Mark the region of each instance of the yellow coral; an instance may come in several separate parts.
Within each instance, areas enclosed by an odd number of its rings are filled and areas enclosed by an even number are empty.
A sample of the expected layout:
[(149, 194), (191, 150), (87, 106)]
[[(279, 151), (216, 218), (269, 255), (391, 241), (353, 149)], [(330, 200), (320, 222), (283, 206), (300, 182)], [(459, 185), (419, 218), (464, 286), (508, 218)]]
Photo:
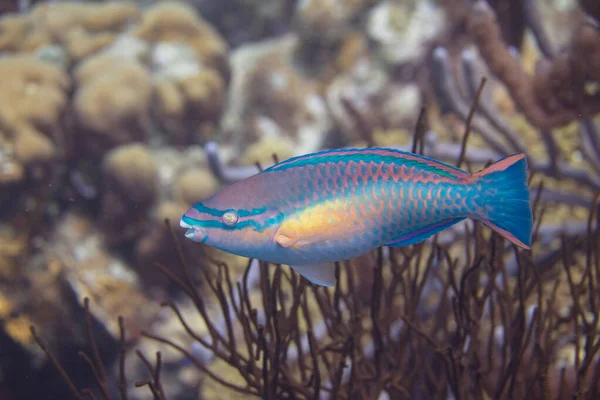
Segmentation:
[(185, 102), (180, 92), (177, 83), (169, 80), (167, 81), (161, 81), (156, 83), (154, 87), (154, 101), (159, 113), (163, 115), (163, 123), (168, 122), (164, 119), (174, 119), (183, 115), (185, 111)]
[(96, 34), (90, 34), (82, 30), (72, 30), (69, 34), (65, 43), (68, 54), (72, 62), (78, 62), (106, 47), (115, 41), (116, 37), (116, 34), (109, 32), (104, 32)]
[[(163, 127), (170, 132), (181, 133), (186, 137), (201, 126), (200, 122), (215, 120), (219, 116), (224, 104), (225, 92), (225, 84), (222, 78), (215, 70), (204, 69), (196, 73), (177, 80), (168, 80), (155, 83), (153, 100), (157, 115)], [(193, 127), (190, 132), (189, 122), (185, 115), (194, 115)]]
[(0, 278), (11, 278), (17, 270), (18, 266), (18, 257), (22, 254), (26, 247), (27, 243), (24, 235), (17, 236), (3, 231), (0, 235)]
[(210, 171), (202, 169), (195, 168), (186, 171), (178, 178), (174, 185), (174, 197), (177, 201), (187, 205), (191, 205), (202, 200), (204, 200), (213, 195), (218, 190), (218, 183), (214, 176)]
[(32, 26), (30, 17), (27, 15), (9, 14), (0, 18), (0, 49), (6, 51), (15, 51), (20, 50), (25, 39)]
[[(116, 36), (106, 34), (119, 32), (125, 29), (128, 22), (134, 20), (139, 12), (136, 5), (130, 2), (111, 2), (100, 4), (88, 4), (77, 2), (46, 3), (37, 3), (30, 14), (22, 15), (9, 14), (0, 18), (0, 50), (18, 52), (28, 52), (33, 51), (44, 45), (55, 43), (61, 44), (66, 43), (69, 55), (76, 60), (112, 42)], [(100, 34), (95, 37), (96, 32)]]
[(2, 89), (0, 93), (0, 132), (12, 137), (16, 136), (24, 126), (28, 126), (32, 129), (39, 127), (55, 126), (58, 122), (61, 113), (67, 102), (65, 91), (69, 88), (70, 84), (68, 76), (56, 66), (39, 61), (33, 57), (25, 56), (3, 58), (0, 62), (0, 85)]
[(2, 319), (6, 319), (11, 313), (13, 309), (13, 305), (10, 299), (0, 293), (0, 320)]
[(23, 178), (26, 169), (35, 165), (46, 165), (56, 157), (55, 139), (62, 135), (61, 116), (67, 104), (67, 91), (70, 85), (68, 75), (57, 67), (28, 56), (13, 56), (0, 59), (0, 183), (15, 182)]
[(107, 30), (117, 31), (125, 28), (127, 23), (136, 17), (138, 13), (137, 7), (132, 2), (110, 2), (102, 4), (88, 4), (76, 2), (64, 2), (59, 3), (38, 3), (31, 13), (35, 26), (39, 27), (45, 31), (51, 37), (58, 40), (62, 40), (69, 34), (72, 29), (82, 28), (90, 32), (95, 32)]
[(179, 83), (180, 89), (187, 101), (201, 113), (205, 115), (213, 116), (221, 110), (224, 99), (224, 83), (222, 78), (216, 71), (205, 69), (194, 75), (182, 79)]
[(148, 108), (152, 91), (151, 77), (144, 67), (136, 61), (126, 60), (119, 57), (106, 55), (99, 55), (88, 59), (77, 69), (75, 74), (79, 89), (75, 96), (74, 105), (78, 118), (83, 127), (102, 135), (113, 144), (122, 143), (133, 140), (132, 136), (145, 136), (145, 128), (148, 123)]
[(158, 167), (150, 150), (144, 145), (137, 143), (121, 146), (112, 151), (105, 157), (104, 164), (104, 171), (119, 185), (126, 195), (136, 199), (146, 199), (153, 196), (157, 190), (158, 180)]
[(56, 150), (53, 144), (48, 137), (44, 136), (33, 130), (24, 128), (14, 140), (14, 157), (25, 165), (28, 165), (35, 162), (41, 162), (43, 163), (51, 161), (56, 155)]
[(257, 162), (261, 164), (270, 165), (274, 163), (273, 154), (275, 154), (280, 161), (290, 158), (294, 155), (294, 144), (291, 139), (284, 137), (269, 137), (267, 138), (263, 138), (249, 146), (242, 157), (242, 163), (249, 165), (253, 165)]
[(180, 203), (172, 201), (163, 201), (158, 207), (156, 213), (156, 219), (161, 222), (167, 219), (174, 224), (178, 224), (179, 220), (181, 216), (185, 211), (188, 207), (187, 205)]
[(375, 130), (373, 133), (373, 139), (376, 145), (379, 146), (386, 147), (400, 145), (405, 145), (411, 143), (413, 139), (413, 134), (405, 130)]
[(4, 327), (5, 332), (14, 340), (19, 343), (26, 345), (30, 344), (32, 339), (30, 331), (30, 326), (32, 326), (32, 321), (26, 316), (22, 316), (17, 318), (6, 321)]

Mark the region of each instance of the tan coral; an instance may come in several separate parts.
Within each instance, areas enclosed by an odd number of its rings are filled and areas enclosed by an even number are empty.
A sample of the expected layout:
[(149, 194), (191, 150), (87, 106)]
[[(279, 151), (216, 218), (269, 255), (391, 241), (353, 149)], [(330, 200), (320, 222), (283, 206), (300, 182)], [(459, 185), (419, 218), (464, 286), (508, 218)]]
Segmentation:
[(31, 14), (34, 20), (35, 25), (40, 27), (52, 37), (58, 40), (64, 39), (67, 34), (73, 29), (78, 28), (82, 28), (90, 32), (111, 31), (119, 31), (124, 29), (130, 21), (134, 20), (138, 14), (138, 10), (134, 3), (128, 2), (109, 2), (101, 4), (88, 4), (76, 2), (63, 2), (59, 3), (40, 3), (33, 10)]
[(295, 149), (299, 152), (309, 152), (322, 138), (323, 130), (327, 129), (329, 125), (328, 115), (324, 114), (325, 105), (318, 92), (317, 83), (299, 74), (283, 54), (269, 54), (259, 60), (254, 68), (247, 72), (247, 103), (244, 117), (247, 121), (249, 137), (255, 140), (261, 137), (288, 136), (296, 143)]
[(152, 46), (151, 63), (154, 82), (153, 115), (161, 128), (167, 132), (171, 142), (180, 147), (195, 141), (202, 140), (215, 130), (225, 103), (225, 92), (229, 79), (228, 45), (209, 23), (201, 18), (191, 6), (181, 3), (168, 1), (156, 4), (145, 12), (140, 22), (132, 32), (133, 37), (149, 42)]
[(116, 245), (133, 240), (138, 237), (143, 230), (147, 219), (147, 212), (155, 200), (158, 192), (158, 169), (151, 153), (143, 144), (131, 144), (117, 148), (106, 156), (103, 169), (106, 176), (106, 189), (103, 194), (102, 199), (101, 224), (108, 243)]
[(144, 13), (139, 24), (134, 32), (136, 36), (151, 42), (181, 42), (185, 43), (194, 49), (203, 63), (210, 67), (215, 68), (224, 76), (229, 76), (227, 57), (228, 45), (213, 27), (200, 17), (192, 7), (184, 3), (169, 1), (165, 1), (156, 4)]
[(21, 49), (32, 27), (32, 21), (29, 15), (9, 14), (0, 18), (0, 49), (6, 51), (17, 51)]
[(83, 30), (72, 30), (67, 37), (65, 45), (68, 54), (72, 62), (77, 62), (81, 61), (111, 44), (116, 40), (116, 34), (109, 32), (104, 32), (96, 34), (90, 34)]
[(231, 146), (227, 151), (226, 162), (239, 157), (250, 145), (263, 139), (283, 137), (291, 139), (294, 144), (294, 155), (306, 154), (320, 149), (327, 134), (332, 126), (332, 121), (318, 84), (315, 80), (305, 75), (295, 62), (295, 52), (299, 44), (298, 38), (294, 35), (287, 35), (283, 37), (270, 40), (263, 43), (240, 46), (231, 56), (231, 64), (234, 71), (228, 94), (228, 104), (221, 121), (221, 142)]
[[(163, 80), (155, 83), (154, 88), (153, 104), (156, 111), (155, 115), (163, 128), (168, 131), (176, 145), (182, 146), (188, 144), (196, 133), (203, 128), (202, 123), (208, 123), (217, 121), (223, 108), (225, 100), (225, 84), (223, 79), (215, 70), (203, 69), (197, 73), (178, 79)], [(188, 123), (193, 120), (193, 124)]]
[(142, 141), (146, 139), (149, 127), (148, 112), (152, 89), (150, 76), (144, 67), (136, 61), (123, 59), (119, 57), (99, 55), (88, 59), (76, 70), (75, 75), (78, 85), (78, 90), (75, 95), (74, 104), (74, 109), (79, 124), (87, 135), (80, 138), (82, 146), (91, 153), (99, 155), (118, 145), (136, 141)]
[[(70, 85), (69, 77), (59, 68), (27, 56), (17, 56), (0, 59), (0, 130), (0, 171), (6, 173), (13, 178), (23, 176), (14, 172), (35, 165), (46, 164), (53, 160), (58, 151), (56, 144), (62, 140), (61, 117), (67, 103), (67, 91)], [(0, 177), (0, 181), (5, 181), (4, 177)]]
[(253, 105), (252, 112), (269, 114), (284, 130), (294, 130), (302, 113), (301, 101), (315, 89), (315, 84), (300, 76), (284, 58), (276, 54), (265, 56), (249, 74), (249, 80), (248, 93), (250, 97), (249, 102)]
[(7, 232), (0, 232), (0, 280), (6, 280), (11, 278), (19, 271), (18, 267), (19, 267), (18, 259), (25, 249), (27, 244), (24, 235), (14, 235)]
[[(43, 308), (49, 301), (43, 299), (50, 297), (59, 300), (65, 307), (65, 300), (55, 295), (51, 297), (48, 287), (68, 287), (74, 292), (70, 292), (70, 301), (74, 296), (80, 306), (85, 296), (90, 298), (91, 313), (108, 331), (116, 339), (119, 333), (117, 315), (124, 316), (128, 340), (135, 339), (139, 333), (140, 327), (145, 326), (153, 318), (159, 307), (146, 296), (140, 286), (138, 278), (128, 265), (117, 256), (107, 251), (101, 235), (95, 227), (93, 222), (85, 217), (72, 213), (65, 213), (57, 222), (49, 243), (45, 247), (61, 261), (60, 273), (53, 276), (47, 273), (33, 280), (33, 292), (42, 294), (42, 303), (37, 308)], [(42, 327), (52, 326), (51, 322), (41, 320), (43, 314), (37, 311), (35, 321)], [(61, 320), (62, 326), (67, 321), (73, 321), (73, 318)], [(46, 312), (50, 319), (54, 313)], [(53, 283), (52, 279), (63, 285)], [(75, 323), (80, 325), (76, 318)]]
[(56, 150), (52, 142), (45, 136), (35, 131), (27, 129), (23, 129), (14, 141), (14, 154), (16, 159), (26, 165), (30, 165), (34, 163), (46, 163), (51, 161), (56, 155)]
[(351, 19), (364, 7), (367, 1), (361, 0), (349, 0), (345, 1), (329, 0), (306, 0), (297, 3), (295, 14), (295, 19), (297, 23), (299, 31), (303, 36), (324, 41), (331, 41), (341, 39), (349, 28)]
[(114, 182), (120, 186), (128, 198), (138, 201), (143, 201), (153, 198), (157, 189), (158, 170), (152, 154), (146, 146), (141, 144), (131, 144), (117, 148), (107, 155), (104, 162), (104, 171)]
[(197, 110), (200, 114), (206, 118), (213, 118), (220, 113), (224, 100), (224, 80), (213, 70), (204, 70), (193, 76), (186, 77), (179, 82), (180, 89), (191, 107)]
[(259, 163), (264, 166), (273, 164), (274, 160), (273, 156), (275, 155), (280, 162), (293, 156), (294, 156), (294, 143), (291, 139), (284, 137), (276, 137), (274, 138), (263, 138), (249, 146), (244, 153), (241, 160), (242, 164), (252, 165)]
[(71, 61), (76, 62), (113, 42), (117, 33), (125, 30), (129, 23), (137, 18), (139, 12), (135, 3), (125, 2), (111, 2), (100, 4), (87, 4), (76, 2), (61, 2), (59, 3), (38, 3), (29, 14), (21, 15), (9, 14), (0, 18), (0, 50), (16, 52), (29, 52), (37, 50), (43, 45), (54, 44), (64, 44)]
[[(175, 183), (173, 188), (174, 198), (179, 202), (185, 205), (191, 205), (195, 203), (206, 199), (213, 195), (218, 190), (218, 183), (212, 173), (208, 170), (197, 168), (193, 168), (184, 172)], [(179, 218), (180, 214), (176, 217)]]

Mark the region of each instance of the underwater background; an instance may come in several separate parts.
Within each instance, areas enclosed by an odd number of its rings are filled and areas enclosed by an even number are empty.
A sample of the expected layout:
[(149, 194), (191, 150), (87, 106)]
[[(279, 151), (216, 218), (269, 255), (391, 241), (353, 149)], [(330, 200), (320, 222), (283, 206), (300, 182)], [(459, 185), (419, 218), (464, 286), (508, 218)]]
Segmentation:
[[(600, 190), (600, 2), (593, 0), (293, 0), (88, 1), (82, 2), (6, 0), (0, 6), (0, 399), (176, 399), (600, 399), (600, 247), (598, 197)], [(383, 249), (335, 266), (339, 284), (331, 288), (315, 287), (291, 270), (228, 254), (185, 239), (179, 223), (183, 211), (227, 185), (250, 176), (278, 161), (327, 148), (387, 146), (416, 152), (475, 172), (506, 155), (521, 152), (527, 154), (535, 226), (532, 251), (521, 251), (477, 223), (466, 221), (418, 245)]]

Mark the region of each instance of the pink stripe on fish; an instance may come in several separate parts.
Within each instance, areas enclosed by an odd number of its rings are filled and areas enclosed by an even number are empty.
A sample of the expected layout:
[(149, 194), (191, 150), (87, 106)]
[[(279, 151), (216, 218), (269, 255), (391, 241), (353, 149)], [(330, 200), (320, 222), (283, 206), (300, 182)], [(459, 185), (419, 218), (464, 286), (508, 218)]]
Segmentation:
[[(449, 173), (457, 177), (457, 179), (468, 179), (472, 176), (468, 172), (460, 170), (437, 161), (420, 156), (402, 152), (383, 149), (350, 149), (346, 150), (327, 151), (304, 156), (296, 157), (280, 163), (270, 168), (273, 171), (287, 166), (294, 163), (309, 159), (315, 159), (333, 157), (354, 156), (375, 155), (385, 157), (391, 157), (403, 160), (407, 160), (417, 162), (429, 166), (434, 167)], [(428, 178), (426, 181), (430, 181)]]

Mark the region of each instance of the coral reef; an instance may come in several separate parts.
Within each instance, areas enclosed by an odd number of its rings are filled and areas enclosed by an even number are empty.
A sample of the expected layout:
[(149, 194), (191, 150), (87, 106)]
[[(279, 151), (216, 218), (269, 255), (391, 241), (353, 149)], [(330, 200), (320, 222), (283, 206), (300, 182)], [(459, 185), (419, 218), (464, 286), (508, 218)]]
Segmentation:
[(148, 112), (152, 90), (151, 77), (142, 65), (135, 61), (124, 60), (119, 57), (98, 55), (87, 59), (78, 66), (75, 72), (75, 81), (78, 87), (74, 100), (74, 109), (78, 127), (82, 130), (78, 133), (80, 139), (77, 147), (82, 149), (88, 154), (95, 157), (101, 156), (114, 147), (132, 142), (142, 142), (147, 140), (149, 119)]
[(236, 47), (244, 43), (257, 41), (268, 37), (272, 37), (287, 32), (291, 27), (291, 22), (296, 1), (290, 0), (229, 0), (217, 2), (209, 0), (194, 0), (192, 3), (205, 18), (209, 20), (226, 39), (229, 44)]
[[(294, 52), (298, 45), (297, 37), (289, 35), (263, 43), (246, 45), (234, 51), (231, 57), (233, 76), (228, 97), (230, 102), (223, 116), (222, 125), (223, 132), (222, 139), (229, 155), (226, 161), (241, 154), (242, 159), (253, 161), (252, 156), (242, 154), (249, 144), (253, 146), (249, 151), (270, 154), (286, 140), (293, 145), (293, 156), (318, 150), (322, 145), (331, 127), (331, 120), (324, 100), (318, 89), (316, 82), (303, 75), (293, 63)], [(275, 139), (275, 148), (270, 145), (271, 139)], [(259, 151), (255, 146), (262, 146)]]
[(158, 168), (149, 149), (140, 144), (132, 144), (118, 147), (107, 155), (104, 161), (104, 172), (106, 176), (105, 188), (103, 192), (101, 209), (100, 213), (101, 225), (106, 235), (106, 240), (108, 245), (121, 244), (134, 240), (144, 228), (149, 209), (155, 201), (158, 194)]
[(134, 3), (128, 2), (112, 2), (100, 5), (75, 2), (68, 2), (48, 3), (40, 2), (34, 6), (30, 13), (4, 16), (0, 24), (0, 47), (1, 51), (18, 52), (37, 50), (44, 46), (59, 45), (63, 47), (69, 61), (76, 62), (92, 54), (112, 42), (118, 33), (126, 29), (129, 23), (137, 18), (138, 10)]
[(404, 2), (386, 1), (379, 3), (371, 12), (367, 29), (370, 38), (377, 44), (383, 60), (393, 65), (400, 65), (422, 59), (426, 54), (428, 42), (437, 36), (445, 29), (445, 15), (441, 9), (435, 6), (434, 2), (427, 1), (408, 1)]
[(225, 91), (230, 78), (230, 68), (227, 56), (228, 46), (218, 33), (188, 5), (175, 2), (160, 2), (146, 11), (143, 15), (139, 25), (133, 30), (132, 35), (149, 43), (152, 47), (150, 66), (154, 80), (154, 95), (153, 108), (157, 122), (173, 138), (169, 141), (179, 146), (183, 146), (212, 133), (223, 108)]
[(55, 66), (36, 59), (35, 57), (25, 55), (0, 59), (0, 84), (3, 88), (0, 99), (2, 105), (0, 113), (0, 203), (5, 209), (7, 202), (14, 198), (21, 188), (18, 184), (29, 181), (46, 183), (54, 168), (53, 164), (61, 155), (61, 147), (65, 140), (63, 132), (62, 116), (67, 106), (67, 92), (70, 84), (68, 76)]
[(600, 34), (593, 24), (583, 23), (574, 33), (568, 50), (547, 60), (541, 59), (536, 68), (536, 74), (530, 77), (524, 72), (518, 60), (510, 52), (503, 40), (493, 12), (486, 2), (478, 1), (473, 7), (472, 13), (468, 20), (468, 29), (482, 57), (493, 74), (505, 84), (516, 104), (531, 124), (542, 130), (563, 126), (577, 119), (591, 117), (600, 112), (600, 95), (593, 88), (593, 83), (598, 83), (598, 71), (600, 56)]
[[(0, 18), (0, 269), (0, 398), (153, 399), (239, 398), (294, 399), (516, 398), (591, 399), (600, 391), (599, 205), (600, 180), (599, 13), (597, 2), (584, 0), (395, 1), (391, 0), (265, 0), (132, 2), (21, 2)], [(312, 286), (289, 269), (231, 255), (184, 239), (177, 221), (190, 204), (209, 198), (224, 185), (249, 177), (279, 160), (314, 151), (350, 146), (384, 146), (412, 151), (473, 171), (515, 151), (527, 155), (535, 225), (532, 251), (518, 251), (490, 231), (468, 221), (415, 246), (381, 249), (335, 266), (339, 284), (329, 289)]]

